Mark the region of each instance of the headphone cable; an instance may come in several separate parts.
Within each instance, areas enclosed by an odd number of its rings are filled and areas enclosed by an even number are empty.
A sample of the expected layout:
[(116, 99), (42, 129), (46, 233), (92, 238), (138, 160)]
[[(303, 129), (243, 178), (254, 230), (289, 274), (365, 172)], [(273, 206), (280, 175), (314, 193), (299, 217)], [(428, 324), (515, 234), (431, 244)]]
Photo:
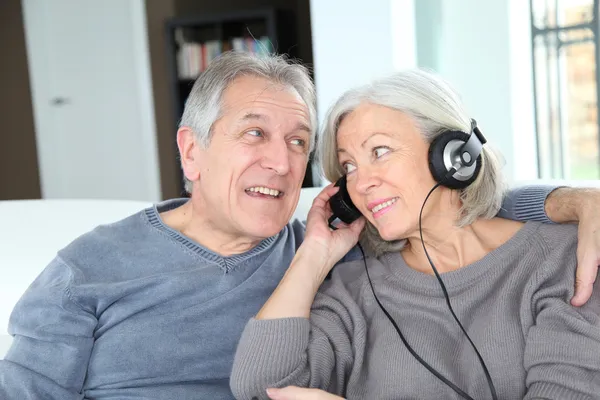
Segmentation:
[(448, 386), (464, 399), (471, 400), (475, 400), (445, 377), (430, 365), (422, 358), (417, 353), (409, 344), (395, 321), (379, 300), (374, 289), (367, 266), (365, 254), (361, 244), (357, 243), (358, 246), (362, 254), (366, 272), (374, 297), (378, 305), (392, 324), (406, 348), (414, 358), (435, 376)]
[[(493, 400), (497, 400), (497, 394), (491, 377), (484, 361), (477, 348), (460, 322), (451, 305), (448, 293), (442, 279), (428, 253), (423, 239), (422, 228), (422, 214), (426, 203), (431, 195), (442, 183), (437, 183), (430, 191), (426, 197), (421, 208), (419, 216), (419, 227), (421, 242), (427, 258), (440, 285), (448, 307), (452, 315), (473, 348), (483, 369)], [(397, 324), (379, 300), (375, 292), (367, 265), (365, 253), (360, 243), (357, 244), (362, 254), (366, 273), (376, 302), (390, 321), (407, 349), (413, 357), (435, 376), (452, 389), (463, 398), (469, 400), (475, 400), (436, 370), (417, 354), (408, 343)], [(452, 166), (445, 178), (451, 177), (458, 169)]]
[[(424, 202), (419, 215), (419, 227), (421, 242), (426, 256), (433, 270), (442, 290), (448, 307), (453, 317), (466, 337), (473, 348), (483, 369), (493, 400), (497, 400), (497, 395), (491, 376), (483, 359), (477, 348), (466, 331), (453, 310), (447, 290), (443, 281), (428, 253), (423, 239), (422, 224), (422, 214), (426, 203), (430, 196), (442, 183), (437, 183), (429, 192)], [(454, 168), (447, 174), (451, 176), (455, 171), (453, 173)]]

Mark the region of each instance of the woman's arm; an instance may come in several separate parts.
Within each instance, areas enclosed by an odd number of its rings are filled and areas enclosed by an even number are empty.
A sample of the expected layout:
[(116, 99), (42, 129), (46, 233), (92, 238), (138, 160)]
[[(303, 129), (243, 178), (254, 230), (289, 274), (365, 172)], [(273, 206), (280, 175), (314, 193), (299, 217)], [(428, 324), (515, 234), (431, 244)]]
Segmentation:
[(292, 385), (322, 388), (339, 394), (343, 393), (347, 371), (352, 366), (352, 336), (364, 334), (364, 330), (356, 327), (356, 321), (361, 312), (341, 283), (328, 281), (325, 289), (321, 290), (314, 305), (315, 296), (328, 273), (336, 262), (343, 257), (356, 242), (365, 221), (361, 219), (349, 226), (331, 232), (326, 222), (331, 213), (327, 200), (339, 189), (329, 185), (315, 200), (308, 216), (306, 237), (279, 285), (254, 319), (249, 322), (242, 335), (236, 354), (230, 382), (233, 393), (238, 399), (267, 398), (266, 389), (270, 387), (282, 387)]

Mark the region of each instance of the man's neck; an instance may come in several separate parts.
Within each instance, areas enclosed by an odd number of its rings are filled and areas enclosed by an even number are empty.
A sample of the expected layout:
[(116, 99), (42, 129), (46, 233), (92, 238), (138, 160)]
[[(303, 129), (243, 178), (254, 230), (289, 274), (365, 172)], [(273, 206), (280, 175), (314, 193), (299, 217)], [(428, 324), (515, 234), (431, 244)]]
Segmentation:
[(246, 252), (257, 246), (263, 240), (260, 238), (251, 238), (232, 235), (217, 228), (203, 215), (195, 209), (191, 200), (179, 207), (160, 214), (164, 224), (186, 236), (200, 244), (204, 247), (222, 256), (229, 256)]

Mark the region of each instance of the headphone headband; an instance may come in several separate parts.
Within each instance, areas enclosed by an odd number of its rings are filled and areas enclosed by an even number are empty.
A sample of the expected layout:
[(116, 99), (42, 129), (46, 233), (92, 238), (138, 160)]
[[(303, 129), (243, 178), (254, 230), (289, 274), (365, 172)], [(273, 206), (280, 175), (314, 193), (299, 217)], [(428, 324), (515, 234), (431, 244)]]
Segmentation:
[(468, 167), (472, 165), (480, 155), (483, 146), (487, 141), (477, 126), (477, 121), (471, 118), (471, 130), (468, 141), (461, 147), (459, 156), (463, 166), (467, 166)]

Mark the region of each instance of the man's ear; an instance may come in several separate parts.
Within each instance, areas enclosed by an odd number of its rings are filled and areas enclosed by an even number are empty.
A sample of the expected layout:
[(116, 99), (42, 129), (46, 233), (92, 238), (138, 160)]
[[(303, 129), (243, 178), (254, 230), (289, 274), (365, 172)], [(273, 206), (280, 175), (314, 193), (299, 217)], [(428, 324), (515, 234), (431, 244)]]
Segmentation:
[(200, 177), (200, 168), (197, 162), (198, 160), (200, 147), (196, 139), (195, 134), (190, 128), (185, 126), (178, 129), (177, 134), (177, 141), (181, 162), (182, 169), (185, 177), (192, 182), (197, 181)]

